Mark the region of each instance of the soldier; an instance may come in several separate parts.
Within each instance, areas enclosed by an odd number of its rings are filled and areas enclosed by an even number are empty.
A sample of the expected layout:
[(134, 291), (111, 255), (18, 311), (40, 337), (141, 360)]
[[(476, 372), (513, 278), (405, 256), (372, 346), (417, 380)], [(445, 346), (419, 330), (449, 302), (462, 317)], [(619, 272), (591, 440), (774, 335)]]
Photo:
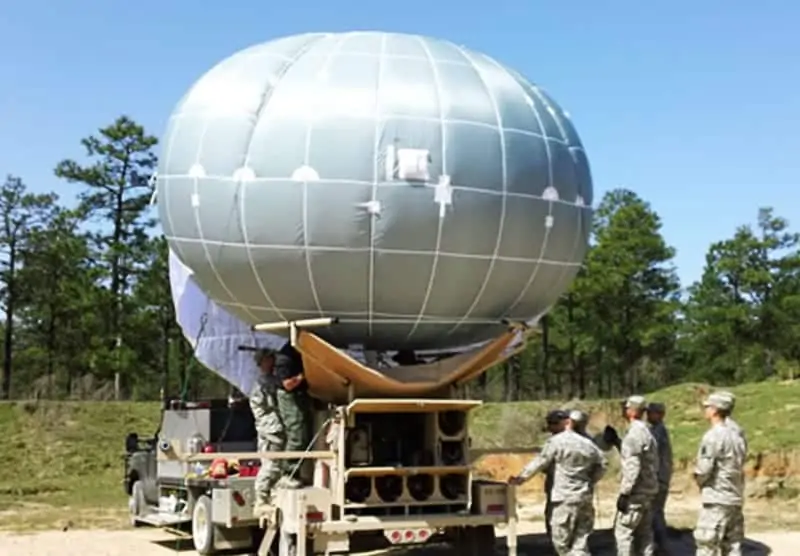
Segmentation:
[(624, 404), (624, 416), (629, 422), (629, 429), (622, 440), (620, 448), (622, 476), (617, 504), (614, 533), (619, 556), (630, 556), (637, 554), (652, 556), (654, 552), (652, 522), (653, 502), (658, 492), (658, 452), (656, 442), (648, 426), (643, 420), (646, 402), (642, 396), (630, 396)]
[[(730, 409), (726, 417), (725, 422), (726, 426), (736, 433), (743, 441), (745, 453), (744, 458), (746, 463), (748, 448), (748, 444), (745, 431), (737, 422), (733, 420), (732, 415), (735, 408), (735, 395), (728, 391), (722, 391), (717, 394), (727, 399), (730, 405)], [(737, 508), (737, 518), (743, 531), (744, 528), (744, 520), (742, 507)], [(732, 554), (741, 554), (741, 543), (737, 541), (732, 544)], [(744, 475), (742, 480), (745, 481)]]
[[(554, 480), (554, 467), (551, 466), (545, 470), (544, 492), (546, 497), (545, 510), (545, 522), (547, 537), (552, 540), (550, 523), (551, 521), (552, 509), (551, 492), (553, 488)], [(552, 410), (546, 416), (545, 420), (546, 422), (544, 430), (550, 432), (551, 437), (564, 431), (567, 414), (561, 410)]]
[(595, 511), (593, 503), (594, 488), (606, 471), (607, 463), (605, 456), (591, 440), (574, 430), (574, 419), (565, 422), (565, 430), (552, 436), (546, 442), (541, 452), (524, 468), (519, 476), (511, 479), (509, 483), (518, 485), (523, 483), (536, 473), (549, 469), (554, 469), (554, 483), (551, 496), (552, 506), (552, 514), (550, 518), (551, 538), (556, 553), (560, 556), (589, 556), (588, 538), (594, 526)]
[(603, 434), (593, 436), (588, 432), (587, 428), (589, 420), (589, 414), (580, 410), (571, 410), (569, 414), (569, 419), (572, 423), (573, 430), (584, 436), (592, 442), (601, 452), (605, 452), (611, 449), (612, 446), (606, 441)]
[(730, 409), (724, 423), (744, 440), (745, 448), (747, 448), (747, 442), (746, 435), (744, 431), (737, 422), (733, 420), (732, 416), (731, 416), (735, 407), (735, 396), (733, 393), (726, 391), (720, 391), (715, 393), (716, 395), (726, 399), (730, 405)]
[[(260, 349), (255, 353), (255, 361), (259, 368), (258, 380), (249, 397), (250, 406), (254, 417), (258, 440), (258, 452), (281, 451), (285, 449), (286, 439), (284, 427), (278, 411), (277, 392), (277, 381), (274, 375), (275, 354), (272, 350)], [(281, 477), (281, 466), (276, 462), (270, 459), (262, 459), (261, 466), (255, 481), (254, 487), (256, 495), (256, 501), (254, 507), (254, 514), (260, 517), (265, 511), (269, 503), (270, 492)]]
[(569, 412), (568, 418), (571, 423), (571, 429), (591, 440), (591, 438), (587, 431), (587, 427), (589, 418), (588, 414), (580, 410), (574, 409)]
[[(311, 399), (308, 393), (308, 387), (304, 375), (301, 355), (287, 342), (275, 355), (275, 374), (281, 386), (277, 389), (277, 399), (279, 412), (286, 432), (286, 451), (304, 451), (308, 449), (311, 424)], [(298, 486), (293, 477), (287, 474), (295, 474), (300, 460), (285, 460), (283, 468), (288, 477), (281, 483), (288, 487)]]
[(657, 445), (659, 462), (658, 479), (659, 490), (654, 502), (653, 515), (653, 531), (656, 544), (659, 552), (667, 553), (667, 526), (664, 513), (666, 501), (668, 497), (673, 467), (671, 442), (669, 433), (663, 421), (666, 411), (665, 405), (661, 403), (649, 403), (647, 410), (647, 418)]
[(732, 406), (729, 397), (717, 393), (709, 396), (704, 403), (705, 415), (712, 426), (701, 439), (694, 475), (696, 481), (701, 490), (702, 505), (694, 535), (698, 556), (741, 556), (741, 544), (744, 538), (744, 524), (742, 511), (744, 484), (745, 442), (737, 432), (725, 423)]

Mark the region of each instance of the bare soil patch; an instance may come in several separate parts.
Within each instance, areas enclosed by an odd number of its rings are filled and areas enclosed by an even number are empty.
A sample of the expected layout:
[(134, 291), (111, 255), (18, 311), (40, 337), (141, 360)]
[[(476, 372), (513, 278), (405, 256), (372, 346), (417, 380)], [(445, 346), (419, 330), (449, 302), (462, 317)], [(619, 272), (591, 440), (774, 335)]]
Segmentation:
[[(166, 556), (173, 554), (192, 556), (196, 552), (185, 549), (186, 544), (176, 544), (168, 534), (155, 530), (101, 531), (70, 531), (64, 532), (45, 532), (22, 535), (5, 533), (0, 535), (0, 553), (19, 556)], [(745, 556), (795, 556), (800, 542), (800, 533), (772, 532), (751, 535), (745, 547)], [(526, 524), (523, 528), (519, 552), (520, 556), (547, 556), (555, 554), (549, 549), (545, 536), (535, 524)], [(615, 554), (612, 536), (608, 530), (596, 531), (591, 540), (592, 554), (596, 556), (611, 556)], [(456, 556), (453, 551), (443, 547), (428, 547), (421, 549), (392, 551), (393, 556)], [(677, 531), (671, 546), (673, 554), (694, 554), (690, 531)], [(494, 554), (501, 555), (505, 552), (500, 541)]]

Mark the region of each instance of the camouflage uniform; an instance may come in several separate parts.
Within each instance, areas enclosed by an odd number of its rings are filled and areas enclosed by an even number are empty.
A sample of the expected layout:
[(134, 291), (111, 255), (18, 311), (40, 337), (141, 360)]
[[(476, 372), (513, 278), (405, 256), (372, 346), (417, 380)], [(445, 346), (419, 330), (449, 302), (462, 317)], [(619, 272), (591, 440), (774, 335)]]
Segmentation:
[[(744, 443), (746, 450), (747, 448), (747, 441), (745, 432), (729, 414), (725, 420), (725, 424), (738, 435), (740, 436)], [(730, 412), (732, 412), (735, 406), (735, 394), (725, 391), (721, 392), (716, 392), (714, 395), (726, 400), (730, 407)]]
[[(553, 505), (551, 497), (551, 493), (553, 488), (554, 478), (554, 464), (552, 464), (544, 470), (545, 478), (544, 482), (545, 504), (544, 513), (546, 532), (548, 539), (552, 539), (551, 520), (553, 509)], [(563, 410), (551, 410), (546, 416), (546, 422), (549, 427), (557, 424), (566, 419), (567, 415)]]
[[(658, 471), (658, 481), (659, 489), (654, 501), (653, 514), (653, 531), (655, 539), (661, 549), (667, 544), (667, 526), (665, 518), (665, 505), (668, 497), (673, 467), (673, 457), (670, 437), (667, 429), (663, 422), (657, 422), (651, 426), (651, 432), (656, 441), (658, 453), (659, 466)], [(660, 404), (650, 404), (653, 409), (663, 413), (664, 407)]]
[(545, 444), (541, 453), (524, 468), (519, 477), (523, 481), (538, 472), (553, 468), (553, 485), (551, 494), (552, 506), (552, 515), (550, 519), (552, 542), (558, 556), (589, 556), (588, 537), (593, 529), (595, 514), (593, 499), (595, 485), (604, 475), (607, 465), (606, 458), (590, 439), (572, 430), (566, 430), (551, 437)]
[[(742, 556), (741, 545), (744, 538), (744, 523), (742, 509), (744, 494), (744, 467), (746, 451), (745, 443), (741, 436), (725, 422), (714, 424), (706, 433), (700, 443), (694, 475), (701, 492), (702, 505), (694, 535), (698, 556), (713, 556), (717, 554), (724, 556)], [(727, 397), (712, 394), (705, 403), (726, 411), (732, 406)]]
[[(650, 556), (654, 555), (654, 545), (652, 525), (653, 519), (653, 503), (658, 492), (658, 451), (656, 441), (645, 421), (634, 419), (621, 443), (621, 457), (622, 477), (619, 494), (627, 501), (625, 511), (621, 511), (619, 501), (615, 522), (614, 533), (619, 556), (631, 556), (635, 554)], [(634, 396), (628, 399), (626, 407), (645, 408), (645, 400), (640, 396)]]
[[(730, 404), (729, 414), (725, 420), (725, 425), (741, 438), (745, 453), (743, 458), (746, 463), (748, 448), (748, 444), (746, 434), (744, 430), (730, 415), (734, 410), (736, 397), (732, 392), (722, 391), (724, 392), (716, 392), (717, 396), (722, 396)], [(742, 505), (737, 510), (736, 522), (741, 524), (742, 531), (744, 527), (744, 521)], [(741, 541), (735, 541), (732, 545), (732, 554), (741, 554)], [(743, 489), (744, 490), (745, 477), (743, 475)]]
[[(306, 450), (310, 441), (311, 411), (311, 400), (307, 391), (307, 385), (304, 381), (294, 389), (288, 392), (281, 384), (277, 391), (277, 399), (279, 412), (285, 428), (286, 436), (285, 451), (297, 451), (302, 452)], [(299, 354), (288, 344), (275, 354), (275, 375), (279, 382), (295, 377), (303, 372), (302, 361)], [(295, 470), (300, 460), (284, 460), (284, 471), (288, 474)]]
[(553, 488), (554, 480), (555, 465), (552, 464), (544, 470), (544, 487), (545, 500), (544, 515), (546, 534), (548, 539), (552, 540), (552, 530), (551, 526), (553, 510), (552, 492)]
[[(286, 439), (284, 427), (278, 412), (277, 392), (277, 382), (272, 375), (261, 374), (249, 398), (249, 402), (254, 418), (258, 439), (258, 452), (281, 451), (285, 449)], [(270, 459), (262, 459), (261, 466), (255, 481), (254, 487), (257, 499), (257, 505), (268, 503), (270, 491), (282, 476), (280, 463)]]

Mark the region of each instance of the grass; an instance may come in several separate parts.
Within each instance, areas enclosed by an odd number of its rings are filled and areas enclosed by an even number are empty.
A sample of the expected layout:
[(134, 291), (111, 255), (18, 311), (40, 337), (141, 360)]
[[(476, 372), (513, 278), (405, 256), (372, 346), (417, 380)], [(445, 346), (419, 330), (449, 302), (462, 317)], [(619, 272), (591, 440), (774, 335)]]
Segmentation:
[(124, 510), (126, 498), (122, 486), (124, 436), (130, 431), (154, 431), (159, 413), (157, 404), (144, 403), (88, 402), (12, 402), (0, 404), (0, 451), (3, 455), (5, 470), (0, 475), (0, 528), (11, 528), (61, 525), (61, 521), (79, 524), (105, 522), (120, 509)]
[[(122, 485), (124, 436), (133, 430), (145, 436), (155, 430), (159, 416), (157, 403), (24, 401), (0, 403), (0, 452), (3, 456), (3, 471), (0, 475), (0, 529), (37, 529), (67, 526), (82, 527), (99, 526), (110, 527), (124, 523), (126, 497)], [(761, 474), (788, 476), (800, 471), (800, 437), (792, 425), (800, 420), (800, 382), (767, 382), (740, 386), (731, 389), (737, 396), (736, 419), (747, 431), (754, 460), (761, 466)], [(472, 427), (475, 446), (536, 446), (544, 440), (541, 427), (545, 411), (566, 404), (557, 402), (523, 402), (510, 404), (487, 404), (474, 412)], [(702, 385), (689, 384), (672, 387), (647, 396), (666, 403), (676, 459), (688, 463), (694, 456), (697, 444), (707, 425), (702, 420), (700, 402), (709, 389)], [(589, 401), (574, 404), (592, 413), (591, 430), (598, 431), (609, 421), (619, 426), (618, 401)], [(496, 457), (494, 461), (507, 466), (509, 461)]]
[[(800, 438), (792, 424), (800, 421), (800, 381), (787, 382), (766, 382), (739, 386), (728, 389), (736, 395), (737, 401), (734, 418), (746, 430), (751, 455), (764, 454), (788, 454), (800, 449)], [(577, 407), (591, 413), (590, 430), (597, 433), (609, 422), (623, 431), (618, 400), (600, 400), (573, 403), (555, 402), (523, 402), (503, 404), (488, 404), (475, 412), (472, 428), (476, 446), (531, 446), (540, 444), (546, 436), (541, 430), (545, 412), (558, 407)], [(700, 440), (708, 426), (703, 417), (701, 403), (709, 391), (709, 386), (698, 384), (682, 384), (647, 395), (647, 400), (664, 402), (667, 406), (666, 421), (670, 430), (675, 460), (693, 460)]]

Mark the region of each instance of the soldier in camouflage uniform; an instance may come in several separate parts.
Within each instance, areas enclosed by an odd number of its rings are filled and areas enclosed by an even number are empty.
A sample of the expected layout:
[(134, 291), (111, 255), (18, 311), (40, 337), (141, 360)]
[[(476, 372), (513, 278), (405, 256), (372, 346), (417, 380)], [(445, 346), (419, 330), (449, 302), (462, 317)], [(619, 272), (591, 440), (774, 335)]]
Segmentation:
[[(732, 415), (735, 408), (735, 402), (736, 398), (733, 393), (726, 391), (720, 391), (715, 394), (726, 399), (730, 405), (730, 409), (727, 414), (725, 421), (726, 426), (735, 432), (743, 441), (745, 453), (744, 458), (746, 463), (748, 448), (748, 444), (745, 431), (737, 422), (733, 420)], [(737, 518), (743, 531), (744, 527), (744, 520), (742, 506), (737, 509), (738, 514)], [(737, 540), (732, 547), (733, 553), (737, 554), (741, 553), (741, 544)], [(743, 482), (746, 480), (743, 475)]]
[[(271, 350), (258, 350), (255, 355), (255, 361), (259, 368), (259, 374), (258, 379), (249, 397), (249, 402), (254, 418), (258, 439), (258, 452), (281, 451), (285, 449), (286, 439), (284, 427), (278, 411), (277, 391), (278, 385), (274, 375), (275, 355)], [(256, 502), (254, 506), (254, 514), (261, 515), (268, 505), (271, 490), (281, 478), (281, 467), (279, 463), (270, 459), (262, 459), (261, 466), (255, 481), (254, 487), (256, 495)]]
[[(551, 494), (554, 482), (554, 468), (552, 465), (545, 470), (544, 490), (546, 499), (545, 508), (545, 520), (546, 532), (548, 539), (552, 539), (550, 523), (553, 508), (551, 498)], [(567, 416), (566, 412), (559, 410), (552, 410), (547, 414), (545, 419), (546, 423), (545, 428), (551, 435), (555, 435), (563, 431), (565, 427)]]
[(568, 418), (572, 430), (590, 439), (592, 437), (588, 434), (587, 429), (589, 415), (581, 410), (574, 409), (568, 412)]
[(737, 434), (741, 437), (745, 445), (747, 449), (747, 442), (746, 435), (744, 431), (737, 422), (733, 420), (732, 415), (735, 405), (735, 396), (733, 393), (726, 391), (720, 391), (715, 393), (715, 395), (726, 399), (730, 406), (730, 409), (725, 419), (725, 424)]
[(653, 517), (653, 531), (656, 544), (660, 553), (667, 554), (667, 527), (664, 511), (669, 492), (673, 466), (673, 456), (669, 433), (663, 421), (666, 411), (664, 404), (660, 403), (649, 403), (647, 410), (647, 418), (657, 445), (659, 464), (658, 478), (659, 490), (654, 502)]
[(746, 450), (744, 439), (725, 423), (731, 408), (730, 398), (724, 395), (713, 394), (704, 402), (706, 417), (712, 425), (700, 443), (694, 475), (701, 492), (702, 505), (694, 535), (698, 556), (742, 556), (741, 545), (744, 538), (744, 524), (742, 510), (744, 494), (744, 467)]
[(565, 430), (552, 436), (545, 444), (542, 450), (522, 471), (520, 475), (509, 480), (513, 484), (522, 484), (536, 473), (549, 469), (554, 469), (554, 483), (551, 496), (553, 510), (550, 518), (551, 538), (556, 553), (560, 556), (589, 556), (588, 537), (593, 529), (595, 514), (593, 499), (595, 485), (603, 476), (607, 467), (607, 462), (605, 457), (592, 441), (573, 429), (573, 420), (569, 419), (565, 424)]
[[(311, 399), (308, 393), (308, 387), (304, 377), (302, 357), (288, 342), (275, 354), (275, 375), (279, 383), (277, 394), (278, 407), (285, 429), (287, 440), (285, 450), (302, 452), (308, 449), (310, 439), (311, 417)], [(284, 471), (287, 475), (285, 482), (287, 486), (298, 486), (291, 474), (297, 475), (299, 460), (284, 460)]]
[(658, 453), (656, 441), (643, 419), (646, 403), (642, 396), (632, 396), (624, 403), (624, 415), (630, 424), (627, 432), (621, 443), (620, 448), (622, 476), (617, 504), (614, 532), (618, 556), (631, 556), (635, 555), (654, 556), (654, 546), (652, 525), (653, 503), (658, 492)]

